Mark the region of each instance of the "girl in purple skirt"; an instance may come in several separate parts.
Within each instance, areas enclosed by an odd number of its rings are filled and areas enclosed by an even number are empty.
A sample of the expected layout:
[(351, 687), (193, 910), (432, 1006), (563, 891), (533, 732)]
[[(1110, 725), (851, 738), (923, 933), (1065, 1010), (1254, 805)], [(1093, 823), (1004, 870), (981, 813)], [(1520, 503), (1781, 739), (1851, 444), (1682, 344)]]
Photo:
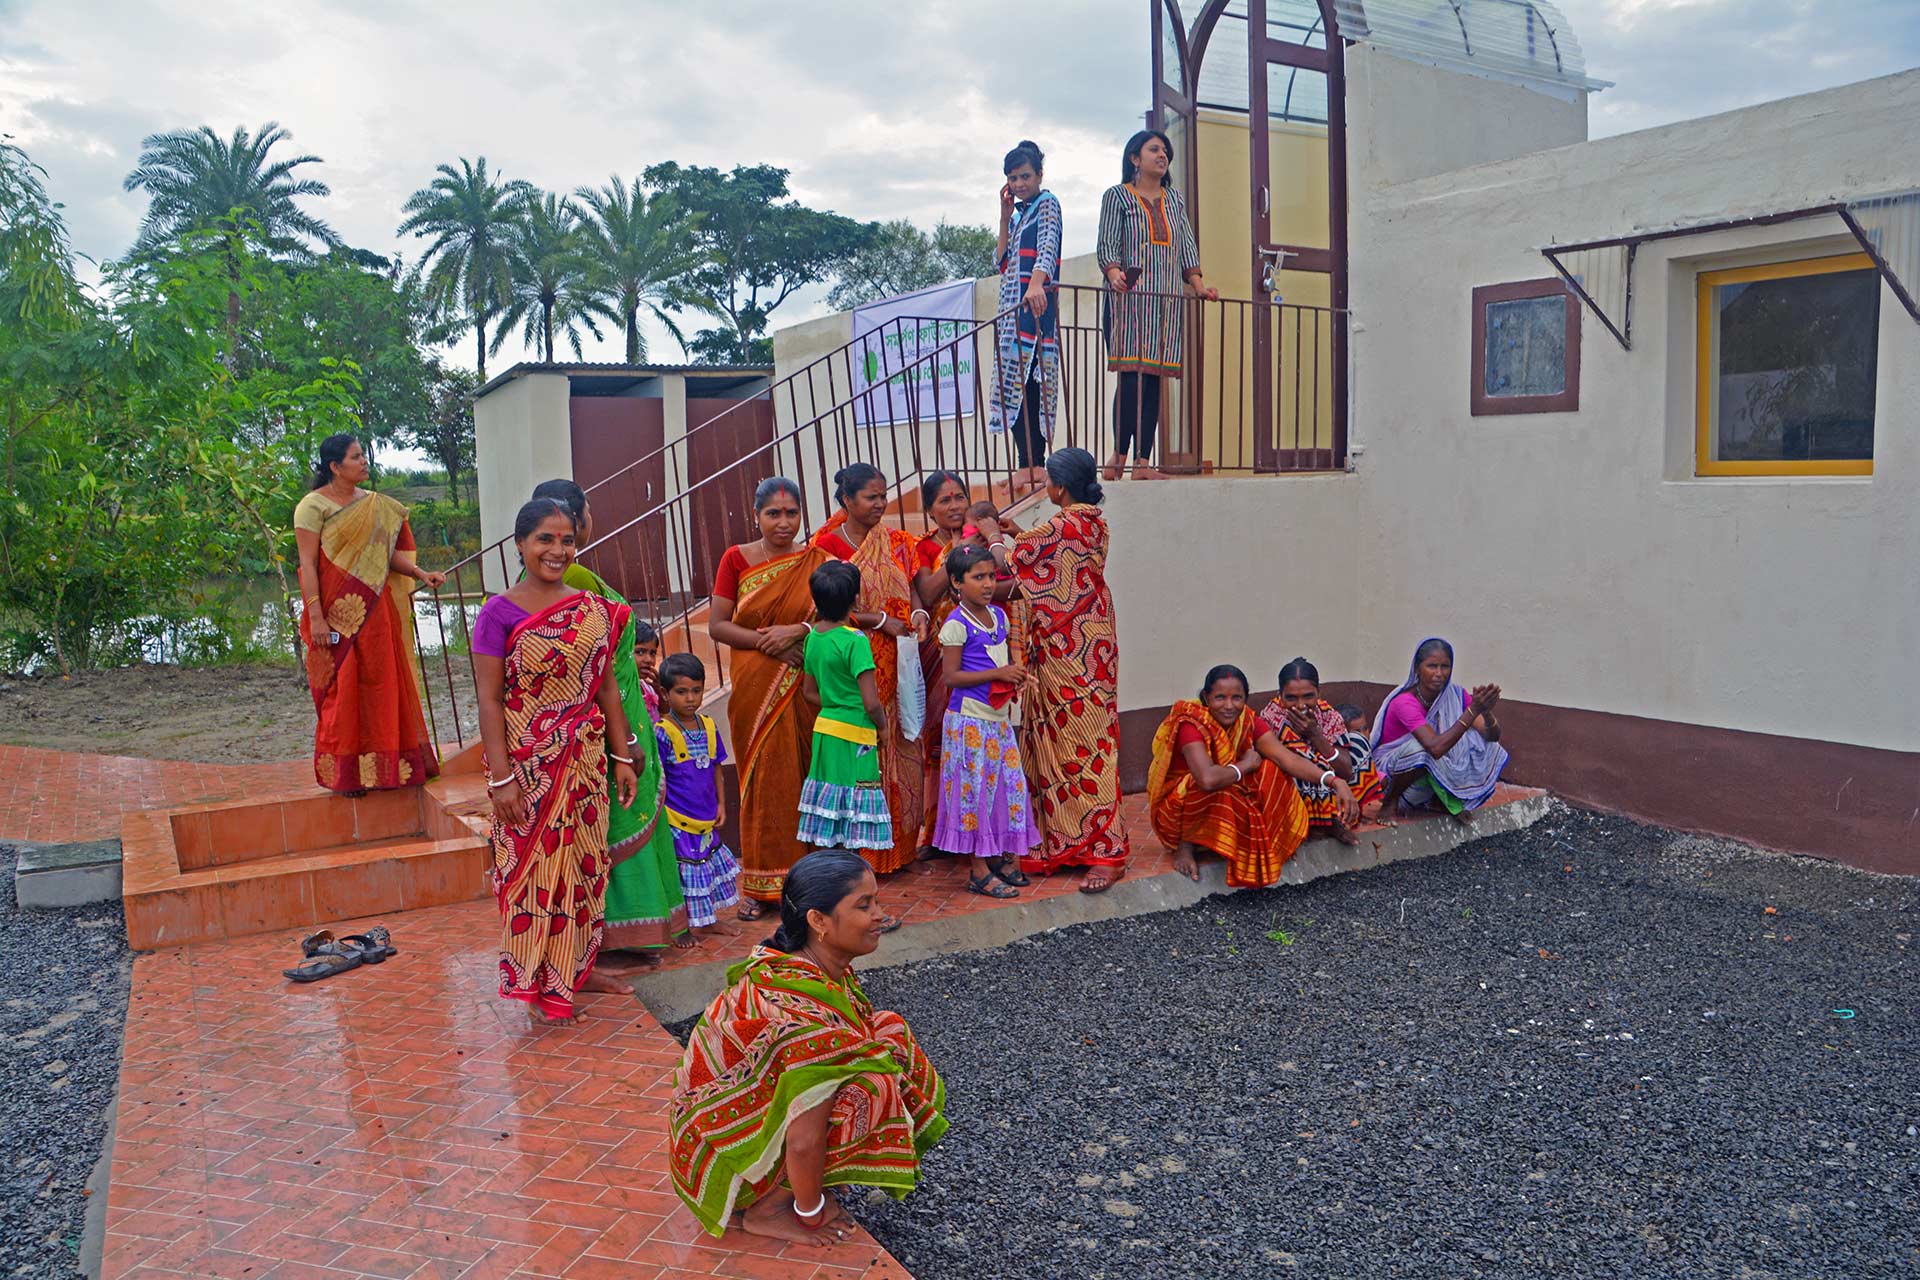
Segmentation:
[(1019, 868), (1019, 857), (1040, 845), (1011, 711), (1026, 674), (1023, 664), (1010, 659), (1007, 614), (991, 602), (997, 583), (995, 561), (986, 548), (962, 544), (948, 554), (945, 568), (959, 602), (939, 632), (949, 698), (943, 721), (941, 788), (933, 845), (942, 851), (972, 857), (969, 892), (996, 898), (1014, 898), (1029, 879)]
[(719, 769), (728, 757), (713, 719), (701, 712), (705, 675), (704, 663), (691, 653), (676, 653), (659, 664), (658, 681), (667, 709), (654, 728), (665, 778), (664, 811), (673, 833), (673, 842), (690, 925), (694, 930), (738, 934), (737, 926), (719, 923), (718, 911), (738, 902), (739, 863), (718, 834), (726, 819)]

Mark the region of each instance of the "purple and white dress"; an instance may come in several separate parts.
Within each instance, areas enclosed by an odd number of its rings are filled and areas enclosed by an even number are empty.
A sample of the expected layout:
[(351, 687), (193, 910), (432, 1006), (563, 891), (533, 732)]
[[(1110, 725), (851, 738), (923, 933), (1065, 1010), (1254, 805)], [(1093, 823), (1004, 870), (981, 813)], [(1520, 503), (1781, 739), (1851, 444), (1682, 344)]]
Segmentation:
[[(943, 723), (940, 796), (932, 844), (944, 852), (990, 859), (1025, 855), (1042, 842), (1033, 814), (1017, 734), (1011, 722), (1014, 690), (993, 683), (951, 689)], [(993, 628), (982, 627), (963, 607), (955, 609), (938, 633), (941, 646), (961, 646), (960, 670), (980, 673), (1008, 664), (1008, 620), (1002, 608), (992, 606)]]
[(713, 719), (701, 713), (698, 731), (689, 735), (670, 713), (654, 725), (664, 776), (664, 812), (672, 830), (675, 853), (690, 926), (706, 927), (716, 923), (718, 910), (738, 902), (740, 865), (718, 834), (720, 766), (728, 759)]

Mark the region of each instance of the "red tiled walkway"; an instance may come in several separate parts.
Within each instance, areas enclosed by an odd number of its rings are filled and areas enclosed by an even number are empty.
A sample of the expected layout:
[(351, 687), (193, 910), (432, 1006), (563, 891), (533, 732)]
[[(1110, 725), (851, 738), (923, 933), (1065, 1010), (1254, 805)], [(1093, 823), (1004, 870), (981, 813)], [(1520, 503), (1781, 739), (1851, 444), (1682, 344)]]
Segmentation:
[[(910, 1280), (904, 1268), (866, 1235), (830, 1251), (704, 1234), (672, 1193), (664, 1155), (670, 1077), (681, 1050), (637, 1000), (588, 995), (577, 1027), (539, 1029), (495, 993), (497, 914), (489, 900), (384, 916), (402, 953), (384, 963), (301, 988), (278, 974), (297, 957), (297, 932), (272, 933), (163, 951), (136, 960), (126, 1032), (107, 1222), (104, 1280), (190, 1276), (266, 1280), (379, 1277), (395, 1280), (474, 1280), (510, 1276), (687, 1280), (708, 1275), (755, 1280)], [(888, 878), (883, 902), (909, 922), (1009, 905), (964, 892), (965, 864), (956, 858)], [(1170, 859), (1146, 831), (1141, 797), (1125, 799), (1137, 875), (1170, 874)], [(669, 965), (740, 956), (770, 928), (758, 923), (736, 938), (672, 956)], [(1078, 873), (1037, 881), (1027, 898), (1074, 892)]]
[(158, 760), (67, 752), (0, 744), (0, 840), (58, 843), (118, 837), (124, 814), (141, 810), (216, 802), (256, 794), (314, 788), (311, 760), (235, 765)]

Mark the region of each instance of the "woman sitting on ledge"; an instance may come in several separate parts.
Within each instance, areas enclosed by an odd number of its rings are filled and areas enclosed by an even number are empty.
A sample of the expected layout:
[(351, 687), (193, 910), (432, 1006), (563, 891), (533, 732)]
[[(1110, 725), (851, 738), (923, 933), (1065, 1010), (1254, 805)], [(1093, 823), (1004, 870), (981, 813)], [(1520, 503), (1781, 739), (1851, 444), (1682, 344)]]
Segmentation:
[(1502, 692), (1496, 684), (1479, 685), (1468, 694), (1452, 681), (1453, 648), (1438, 637), (1425, 640), (1418, 647), (1407, 679), (1383, 703), (1369, 738), (1375, 764), (1390, 780), (1381, 815), (1385, 817), (1398, 802), (1414, 807), (1436, 802), (1462, 824), (1491, 797), (1510, 755), (1499, 743), (1500, 727), (1494, 713)]
[(1261, 887), (1277, 882), (1284, 864), (1307, 836), (1308, 810), (1292, 781), (1315, 782), (1340, 797), (1342, 818), (1350, 824), (1358, 817), (1352, 792), (1337, 774), (1281, 746), (1270, 728), (1246, 708), (1248, 681), (1241, 669), (1224, 663), (1208, 671), (1199, 700), (1176, 702), (1155, 736), (1148, 785), (1151, 822), (1162, 843), (1175, 851), (1175, 869), (1195, 882), (1200, 878), (1195, 853), (1204, 848), (1226, 859), (1229, 887)]
[(854, 958), (873, 953), (879, 941), (875, 877), (861, 856), (845, 849), (821, 849), (799, 859), (785, 876), (780, 904), (781, 924), (774, 935), (728, 972), (729, 988), (714, 1000), (693, 1030), (675, 1080), (670, 1116), (671, 1172), (675, 1189), (708, 1233), (718, 1236), (729, 1226), (777, 1239), (832, 1244), (848, 1240), (856, 1229), (825, 1188), (854, 1183), (904, 1197), (917, 1184), (920, 1158), (946, 1131), (944, 1086), (899, 1014), (873, 1009), (850, 965)]
[[(1261, 721), (1276, 734), (1282, 746), (1307, 759), (1319, 770), (1331, 769), (1350, 788), (1357, 809), (1382, 797), (1386, 782), (1373, 767), (1365, 737), (1352, 735), (1338, 711), (1320, 695), (1318, 669), (1302, 656), (1282, 667), (1278, 677), (1279, 696), (1268, 703), (1261, 713)], [(1296, 785), (1309, 812), (1310, 830), (1330, 834), (1347, 845), (1357, 845), (1360, 839), (1342, 815), (1346, 804), (1331, 788), (1301, 778)]]

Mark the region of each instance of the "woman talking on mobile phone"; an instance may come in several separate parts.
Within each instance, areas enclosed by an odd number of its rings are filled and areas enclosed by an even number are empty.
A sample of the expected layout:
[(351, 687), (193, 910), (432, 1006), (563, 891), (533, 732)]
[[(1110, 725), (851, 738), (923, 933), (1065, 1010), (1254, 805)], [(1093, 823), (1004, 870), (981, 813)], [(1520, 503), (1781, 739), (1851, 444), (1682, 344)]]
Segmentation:
[(1004, 157), (996, 261), (1001, 274), (996, 326), (997, 365), (989, 429), (995, 435), (1012, 429), (1017, 465), (1009, 485), (1015, 498), (1045, 482), (1044, 463), (1053, 428), (1059, 380), (1057, 281), (1059, 277), (1063, 222), (1058, 198), (1042, 188), (1044, 156), (1035, 143), (1023, 140)]

